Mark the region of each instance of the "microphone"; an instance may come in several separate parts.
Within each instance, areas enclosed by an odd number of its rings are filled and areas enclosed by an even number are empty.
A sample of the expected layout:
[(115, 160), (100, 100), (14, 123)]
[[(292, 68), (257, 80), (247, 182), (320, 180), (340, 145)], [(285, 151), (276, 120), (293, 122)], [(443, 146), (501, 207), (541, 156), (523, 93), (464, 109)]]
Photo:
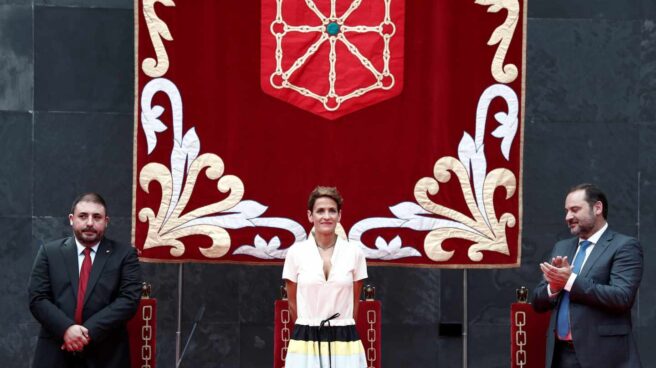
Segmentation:
[(180, 365), (191, 340), (198, 324), (201, 321), (205, 311), (205, 304), (202, 304), (197, 313), (193, 321), (193, 323), (191, 331), (188, 337), (179, 359), (176, 364), (176, 368), (179, 368)]

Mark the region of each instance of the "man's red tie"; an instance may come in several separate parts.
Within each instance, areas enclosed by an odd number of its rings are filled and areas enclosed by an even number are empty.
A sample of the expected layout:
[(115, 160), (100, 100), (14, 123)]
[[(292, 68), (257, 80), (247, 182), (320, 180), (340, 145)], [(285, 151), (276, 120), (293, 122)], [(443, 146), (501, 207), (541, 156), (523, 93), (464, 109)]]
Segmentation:
[(91, 248), (86, 247), (83, 252), (84, 252), (84, 259), (81, 268), (79, 279), (76, 308), (75, 313), (75, 322), (78, 324), (83, 324), (82, 315), (84, 299), (92, 264), (91, 259), (90, 252), (91, 254)]

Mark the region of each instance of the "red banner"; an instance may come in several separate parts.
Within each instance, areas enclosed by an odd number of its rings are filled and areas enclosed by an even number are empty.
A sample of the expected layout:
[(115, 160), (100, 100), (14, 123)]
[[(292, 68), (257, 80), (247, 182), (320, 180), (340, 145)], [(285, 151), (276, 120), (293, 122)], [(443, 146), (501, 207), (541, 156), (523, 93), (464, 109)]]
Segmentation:
[(524, 0), (426, 1), (382, 0), (309, 0), (213, 1), (138, 0), (135, 5), (136, 39), (136, 79), (133, 240), (143, 261), (166, 262), (242, 262), (256, 264), (280, 264), (292, 243), (305, 239), (310, 229), (305, 206), (309, 192), (317, 185), (337, 186), (345, 199), (339, 234), (360, 244), (370, 264), (464, 268), (516, 267), (520, 264), (521, 186), (526, 9)]

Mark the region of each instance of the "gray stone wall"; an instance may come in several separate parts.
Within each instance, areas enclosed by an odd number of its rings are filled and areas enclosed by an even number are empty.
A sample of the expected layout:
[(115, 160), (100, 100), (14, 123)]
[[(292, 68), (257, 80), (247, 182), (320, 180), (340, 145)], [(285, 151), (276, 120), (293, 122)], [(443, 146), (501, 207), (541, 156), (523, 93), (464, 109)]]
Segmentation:
[[(642, 239), (647, 267), (635, 311), (635, 329), (644, 366), (656, 366), (656, 351), (651, 346), (656, 334), (656, 247), (656, 218), (653, 207), (656, 201), (656, 2), (652, 0), (529, 0), (524, 168), (524, 207), (522, 267), (513, 270), (469, 270), (469, 367), (507, 367), (509, 362), (509, 305), (514, 299), (514, 289), (521, 285), (532, 287), (540, 278), (537, 264), (547, 256), (555, 240), (569, 236), (563, 221), (563, 196), (569, 185), (590, 180), (605, 188), (610, 198), (610, 224), (616, 229)], [(66, 214), (76, 192), (98, 190), (108, 198), (112, 220), (108, 235), (123, 241), (130, 240), (132, 175), (133, 87), (133, 2), (129, 0), (0, 0), (0, 233), (5, 234), (0, 244), (0, 309), (0, 360), (4, 367), (29, 367), (39, 326), (28, 312), (26, 286), (32, 262), (41, 241), (69, 234)], [(194, 264), (185, 266), (184, 336), (189, 331), (198, 307), (204, 303), (208, 309), (187, 354), (187, 367), (271, 367), (272, 359), (273, 300), (277, 297), (281, 268)], [(439, 336), (440, 323), (462, 323), (462, 271), (394, 268), (370, 268), (370, 278), (383, 302), (383, 367), (455, 367), (461, 365), (461, 337)], [(157, 359), (160, 367), (173, 367), (175, 337), (177, 265), (144, 264), (145, 273), (159, 302)]]

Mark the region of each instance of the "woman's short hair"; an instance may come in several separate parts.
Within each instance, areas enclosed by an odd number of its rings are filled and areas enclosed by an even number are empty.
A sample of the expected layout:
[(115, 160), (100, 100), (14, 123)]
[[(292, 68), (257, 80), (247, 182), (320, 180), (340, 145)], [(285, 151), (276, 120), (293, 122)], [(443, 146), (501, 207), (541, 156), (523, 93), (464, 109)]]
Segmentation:
[(308, 200), (308, 210), (313, 212), (314, 205), (317, 199), (322, 197), (326, 197), (331, 199), (336, 202), (338, 211), (341, 211), (343, 199), (336, 187), (317, 186), (311, 193)]

